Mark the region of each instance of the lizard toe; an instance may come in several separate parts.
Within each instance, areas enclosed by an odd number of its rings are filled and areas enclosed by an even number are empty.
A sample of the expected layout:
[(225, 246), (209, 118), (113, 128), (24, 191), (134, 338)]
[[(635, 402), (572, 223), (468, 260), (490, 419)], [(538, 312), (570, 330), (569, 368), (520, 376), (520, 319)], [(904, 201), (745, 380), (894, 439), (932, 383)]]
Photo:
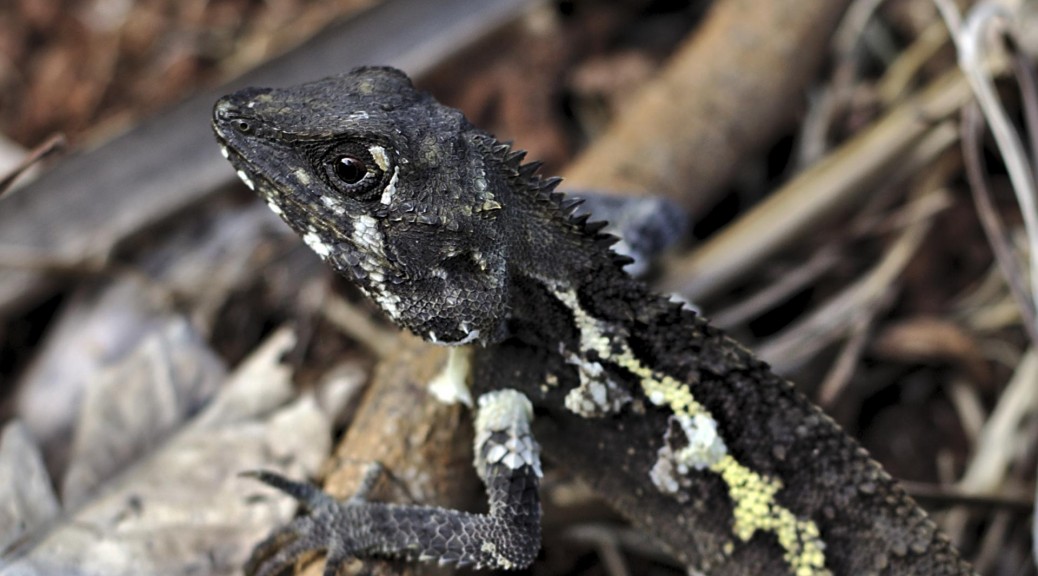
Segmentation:
[(315, 554), (327, 550), (327, 539), (314, 539), (312, 534), (298, 531), (300, 526), (306, 527), (310, 522), (292, 522), (286, 530), (279, 530), (279, 534), (275, 534), (272, 538), (279, 538), (283, 532), (291, 532), (263, 550), (261, 555), (257, 554), (267, 541), (257, 547), (245, 568), (245, 575), (250, 576), (274, 576), (293, 566), (301, 557)]
[(244, 573), (249, 576), (256, 576), (262, 573), (261, 570), (266, 563), (272, 558), (282, 549), (298, 538), (298, 536), (292, 528), (291, 524), (277, 529), (254, 547), (248, 559), (243, 567)]
[(352, 556), (338, 551), (330, 551), (326, 559), (323, 572), (323, 576), (337, 576), (351, 559), (352, 561)]
[(309, 509), (314, 509), (338, 504), (333, 498), (311, 483), (293, 481), (277, 473), (265, 470), (257, 470), (242, 473), (241, 476), (254, 478), (293, 497)]

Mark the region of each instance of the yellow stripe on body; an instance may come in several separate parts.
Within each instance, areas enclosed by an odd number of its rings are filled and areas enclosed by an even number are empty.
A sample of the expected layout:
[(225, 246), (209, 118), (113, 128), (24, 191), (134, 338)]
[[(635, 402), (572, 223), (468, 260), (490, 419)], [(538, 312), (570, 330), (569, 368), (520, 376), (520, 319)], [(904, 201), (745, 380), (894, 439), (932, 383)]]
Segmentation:
[(784, 558), (795, 576), (831, 576), (831, 572), (825, 568), (824, 544), (817, 526), (812, 520), (802, 520), (775, 500), (775, 495), (783, 488), (781, 480), (768, 478), (746, 467), (728, 452), (723, 436), (703, 432), (705, 428), (716, 431), (716, 421), (708, 409), (695, 399), (689, 386), (668, 375), (660, 374), (643, 364), (635, 355), (625, 340), (605, 334), (602, 321), (582, 310), (574, 290), (556, 290), (555, 295), (573, 312), (580, 334), (582, 351), (593, 350), (602, 358), (620, 366), (636, 376), (645, 395), (653, 404), (669, 407), (689, 437), (689, 445), (678, 453), (679, 463), (697, 469), (707, 469), (719, 475), (728, 487), (728, 492), (733, 504), (733, 534), (743, 542), (748, 542), (757, 530), (773, 533), (784, 551)]

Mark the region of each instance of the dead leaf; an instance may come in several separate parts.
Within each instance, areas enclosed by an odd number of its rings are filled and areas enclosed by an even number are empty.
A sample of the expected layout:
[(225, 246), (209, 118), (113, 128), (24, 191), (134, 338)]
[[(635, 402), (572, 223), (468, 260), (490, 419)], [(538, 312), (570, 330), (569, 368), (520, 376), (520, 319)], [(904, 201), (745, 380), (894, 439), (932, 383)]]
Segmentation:
[[(99, 487), (94, 495), (50, 524), (28, 526), (28, 516), (13, 520), (27, 525), (28, 535), (12, 549), (0, 554), (0, 575), (30, 576), (53, 574), (113, 575), (164, 574), (236, 574), (249, 549), (276, 524), (286, 521), (295, 507), (287, 499), (275, 497), (237, 474), (247, 469), (268, 468), (293, 477), (312, 476), (330, 448), (330, 423), (310, 395), (285, 405), (292, 394), (290, 371), (279, 360), (294, 344), (293, 334), (283, 329), (274, 335), (230, 377), (214, 400), (179, 432)], [(151, 352), (129, 357), (130, 364), (155, 356)], [(0, 466), (0, 478), (18, 472)], [(0, 510), (10, 506), (0, 501)], [(125, 367), (127, 374), (138, 373)], [(143, 349), (155, 346), (145, 343)]]

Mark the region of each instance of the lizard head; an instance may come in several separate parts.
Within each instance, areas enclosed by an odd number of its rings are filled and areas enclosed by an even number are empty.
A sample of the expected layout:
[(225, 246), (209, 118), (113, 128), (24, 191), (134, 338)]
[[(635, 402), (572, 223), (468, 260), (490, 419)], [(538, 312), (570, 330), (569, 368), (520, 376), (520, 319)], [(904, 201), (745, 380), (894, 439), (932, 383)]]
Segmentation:
[(506, 242), (502, 242), (501, 206), (493, 193), (503, 186), (479, 150), (488, 136), (469, 125), (460, 112), (438, 104), (432, 97), (415, 89), (404, 73), (388, 68), (360, 68), (341, 75), (285, 89), (246, 89), (221, 98), (214, 107), (213, 126), (223, 152), (247, 186), (254, 189), (326, 262), (358, 284), (394, 322), (431, 341), (448, 344), (489, 343), (501, 337), (507, 310)]

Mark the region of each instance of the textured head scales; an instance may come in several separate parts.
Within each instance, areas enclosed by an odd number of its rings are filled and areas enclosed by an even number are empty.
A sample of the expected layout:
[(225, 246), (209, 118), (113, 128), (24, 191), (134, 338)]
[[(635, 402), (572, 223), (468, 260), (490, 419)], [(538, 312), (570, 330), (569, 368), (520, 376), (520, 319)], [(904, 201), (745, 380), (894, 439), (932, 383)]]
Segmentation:
[(470, 126), (458, 111), (439, 105), (428, 95), (415, 90), (405, 74), (390, 68), (361, 68), (342, 75), (286, 89), (247, 89), (220, 99), (214, 109), (214, 128), (227, 156), (243, 180), (257, 191), (304, 239), (310, 247), (342, 273), (356, 281), (394, 321), (431, 341), (452, 344), (494, 341), (501, 336), (507, 312), (506, 242), (502, 242), (501, 204), (493, 191), (506, 187), (479, 152), (489, 137)]

